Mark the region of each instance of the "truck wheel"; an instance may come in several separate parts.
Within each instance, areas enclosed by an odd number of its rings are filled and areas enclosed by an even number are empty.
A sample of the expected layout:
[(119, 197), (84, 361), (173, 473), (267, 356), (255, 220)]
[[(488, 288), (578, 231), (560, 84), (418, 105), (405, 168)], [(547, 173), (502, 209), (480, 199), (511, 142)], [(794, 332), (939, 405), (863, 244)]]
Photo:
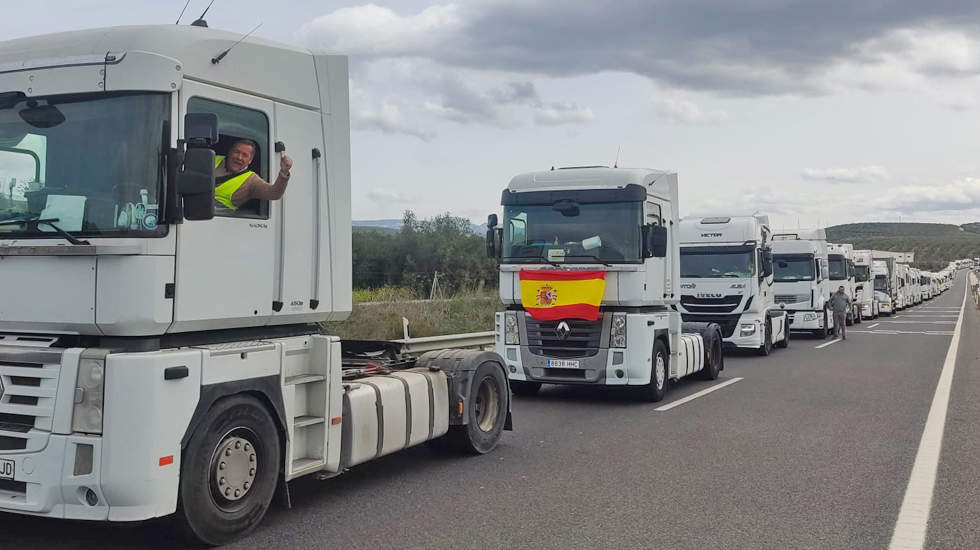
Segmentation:
[(854, 318), (853, 311), (851, 314), (846, 316), (845, 319), (845, 326), (851, 326), (855, 323)]
[(820, 336), (823, 340), (830, 336), (831, 332), (831, 329), (829, 324), (830, 318), (828, 317), (828, 313), (827, 309), (824, 309), (823, 314), (823, 328)]
[(775, 347), (782, 349), (788, 348), (790, 343), (790, 336), (791, 332), (785, 324), (786, 320), (784, 315), (784, 336), (782, 340), (775, 344)]
[(534, 382), (511, 380), (510, 385), (511, 390), (515, 395), (526, 396), (532, 396), (537, 394), (542, 385), (540, 382)]
[(763, 338), (764, 340), (762, 345), (757, 350), (757, 354), (760, 356), (769, 356), (772, 350), (772, 328), (771, 319), (767, 318), (765, 324)]
[(186, 449), (181, 467), (178, 517), (193, 537), (207, 545), (223, 545), (251, 531), (263, 518), (274, 495), (281, 464), (279, 438), (275, 423), (265, 407), (255, 399), (241, 394), (217, 402), (210, 410), (204, 423), (197, 428)]
[(468, 424), (451, 426), (445, 437), (450, 449), (463, 453), (477, 455), (491, 452), (497, 445), (501, 436), (509, 407), (509, 395), (507, 391), (507, 380), (502, 370), (495, 363), (485, 362), (478, 367), (474, 373), (470, 393), (465, 406)]
[(854, 318), (854, 322), (857, 324), (861, 324), (863, 319), (862, 320), (863, 314), (863, 310), (862, 308), (858, 308), (857, 312)]
[(650, 382), (646, 385), (640, 387), (641, 391), (641, 395), (644, 400), (651, 402), (659, 402), (664, 398), (667, 392), (669, 384), (669, 355), (666, 347), (662, 341), (658, 339), (654, 344), (652, 360), (651, 377)]
[(702, 371), (702, 379), (709, 380), (713, 380), (717, 379), (721, 371), (724, 367), (721, 335), (716, 333), (711, 337), (711, 341), (705, 343), (706, 350), (705, 365)]

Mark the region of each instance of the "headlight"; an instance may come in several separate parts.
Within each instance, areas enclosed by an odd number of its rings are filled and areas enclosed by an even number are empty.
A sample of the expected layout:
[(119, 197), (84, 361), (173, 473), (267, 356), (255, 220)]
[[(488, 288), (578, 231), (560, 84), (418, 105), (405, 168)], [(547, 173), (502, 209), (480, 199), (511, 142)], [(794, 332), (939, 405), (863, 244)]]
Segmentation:
[(755, 334), (757, 328), (755, 324), (742, 324), (740, 327), (740, 336), (749, 336)]
[(72, 422), (72, 431), (77, 432), (101, 434), (103, 426), (103, 412), (104, 378), (105, 370), (104, 361), (93, 359), (81, 359), (80, 361), (76, 386)]
[(511, 311), (506, 311), (504, 317), (505, 345), (516, 345), (520, 344), (518, 319), (517, 316), (517, 312)]
[(614, 348), (625, 348), (627, 344), (627, 335), (626, 337), (627, 322), (626, 313), (614, 313), (612, 319), (610, 333), (609, 347)]

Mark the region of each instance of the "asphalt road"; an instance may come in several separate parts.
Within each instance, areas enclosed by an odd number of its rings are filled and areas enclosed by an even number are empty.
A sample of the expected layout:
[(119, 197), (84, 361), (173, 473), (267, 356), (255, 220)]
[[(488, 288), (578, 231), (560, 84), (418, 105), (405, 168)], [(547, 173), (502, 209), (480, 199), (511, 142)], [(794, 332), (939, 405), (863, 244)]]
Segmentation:
[[(788, 350), (776, 350), (771, 357), (729, 356), (719, 381), (681, 381), (660, 405), (637, 402), (626, 392), (591, 388), (547, 387), (536, 397), (514, 398), (515, 427), (492, 454), (480, 457), (443, 457), (421, 446), (355, 468), (341, 477), (322, 482), (304, 479), (292, 483), (292, 510), (275, 506), (257, 530), (230, 548), (810, 548), (885, 548), (889, 543), (964, 292), (962, 275), (951, 292), (893, 317), (852, 326), (847, 340), (816, 348), (829, 342), (796, 334)], [(929, 548), (979, 548), (980, 486), (976, 480), (980, 465), (980, 338), (980, 318), (968, 304), (929, 530)], [(22, 548), (176, 546), (169, 522), (117, 526), (6, 516), (0, 518), (0, 546)], [(666, 411), (654, 409), (736, 377), (742, 380)]]

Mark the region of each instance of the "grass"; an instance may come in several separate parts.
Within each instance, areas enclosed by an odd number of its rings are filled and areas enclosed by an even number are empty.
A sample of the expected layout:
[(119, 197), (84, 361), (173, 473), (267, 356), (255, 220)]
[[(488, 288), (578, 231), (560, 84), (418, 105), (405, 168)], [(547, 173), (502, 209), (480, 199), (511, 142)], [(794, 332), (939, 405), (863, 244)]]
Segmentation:
[(450, 298), (440, 300), (422, 301), (408, 289), (397, 287), (384, 287), (380, 289), (355, 291), (355, 301), (351, 315), (346, 321), (334, 323), (324, 323), (324, 332), (346, 339), (367, 339), (390, 340), (403, 338), (402, 318), (408, 318), (410, 337), (418, 337), (489, 331), (493, 329), (493, 315), (502, 308), (496, 292), (474, 291), (460, 293)]

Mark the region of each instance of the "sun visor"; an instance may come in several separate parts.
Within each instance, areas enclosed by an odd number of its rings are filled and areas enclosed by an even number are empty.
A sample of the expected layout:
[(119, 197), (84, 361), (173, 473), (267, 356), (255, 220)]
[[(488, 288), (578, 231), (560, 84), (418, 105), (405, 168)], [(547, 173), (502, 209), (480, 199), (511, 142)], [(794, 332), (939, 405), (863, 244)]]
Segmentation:
[(502, 192), (501, 204), (505, 206), (512, 205), (550, 205), (560, 200), (571, 201), (584, 204), (591, 203), (636, 202), (645, 200), (647, 196), (646, 190), (642, 185), (631, 184), (619, 187), (584, 189), (565, 189), (526, 191), (513, 191), (506, 189)]

